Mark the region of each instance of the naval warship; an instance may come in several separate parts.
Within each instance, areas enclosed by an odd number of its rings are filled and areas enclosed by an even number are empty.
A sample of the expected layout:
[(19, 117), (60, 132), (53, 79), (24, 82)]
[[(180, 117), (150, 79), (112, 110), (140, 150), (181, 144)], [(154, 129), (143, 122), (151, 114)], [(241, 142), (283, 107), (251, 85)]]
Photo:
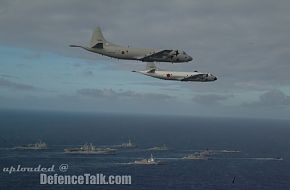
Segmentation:
[(130, 139), (129, 139), (127, 143), (123, 143), (119, 145), (114, 145), (111, 147), (116, 148), (135, 148), (138, 146), (136, 144), (132, 143)]
[(209, 152), (211, 151), (206, 150), (201, 152), (196, 152), (192, 154), (190, 154), (182, 158), (182, 159), (195, 160), (208, 160), (211, 153)]
[(36, 144), (30, 144), (18, 146), (14, 147), (14, 149), (19, 150), (42, 150), (47, 149), (47, 144), (45, 142), (40, 141), (38, 142), (34, 143)]
[(157, 146), (150, 148), (149, 148), (146, 150), (153, 151), (167, 151), (168, 149), (168, 148), (165, 144), (161, 146)]
[(132, 163), (132, 164), (147, 165), (156, 165), (160, 164), (160, 161), (156, 161), (151, 153), (151, 157), (148, 159), (137, 160)]
[(64, 149), (65, 154), (66, 153), (75, 154), (116, 154), (116, 149), (108, 148), (102, 148), (98, 147), (98, 148), (92, 145), (94, 144), (91, 143), (89, 144), (84, 144), (83, 146), (74, 148), (68, 148)]

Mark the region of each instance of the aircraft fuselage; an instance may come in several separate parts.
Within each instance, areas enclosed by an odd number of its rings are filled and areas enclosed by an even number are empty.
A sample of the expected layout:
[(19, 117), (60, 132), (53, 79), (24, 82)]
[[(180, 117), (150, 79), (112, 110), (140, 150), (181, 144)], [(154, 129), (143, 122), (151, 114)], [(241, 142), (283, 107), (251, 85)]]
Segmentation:
[(217, 80), (217, 77), (209, 73), (191, 72), (183, 72), (165, 71), (156, 71), (150, 72), (150, 70), (145, 70), (147, 71), (133, 71), (141, 74), (156, 78), (166, 80), (188, 81), (205, 82), (209, 82)]

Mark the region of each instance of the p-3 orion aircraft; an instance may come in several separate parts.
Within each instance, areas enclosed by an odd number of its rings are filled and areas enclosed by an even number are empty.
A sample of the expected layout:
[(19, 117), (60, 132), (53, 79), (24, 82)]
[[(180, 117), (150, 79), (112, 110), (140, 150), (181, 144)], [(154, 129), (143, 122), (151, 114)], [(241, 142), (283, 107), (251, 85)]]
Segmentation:
[(164, 62), (179, 63), (192, 61), (192, 57), (187, 54), (181, 50), (167, 50), (169, 49), (162, 50), (142, 48), (136, 48), (120, 46), (107, 41), (103, 36), (100, 27), (97, 27), (93, 33), (91, 39), (90, 45), (89, 47), (77, 45), (70, 45), (70, 47), (79, 47), (91, 52), (97, 53), (103, 55), (114, 58), (128, 60), (136, 60), (146, 62)]
[(167, 80), (187, 81), (204, 82), (209, 82), (217, 80), (217, 77), (209, 73), (202, 73), (197, 71), (191, 72), (187, 72), (169, 71), (165, 71), (160, 69), (156, 67), (154, 63), (147, 63), (146, 70), (140, 71), (133, 71), (131, 72), (135, 72), (152, 77)]

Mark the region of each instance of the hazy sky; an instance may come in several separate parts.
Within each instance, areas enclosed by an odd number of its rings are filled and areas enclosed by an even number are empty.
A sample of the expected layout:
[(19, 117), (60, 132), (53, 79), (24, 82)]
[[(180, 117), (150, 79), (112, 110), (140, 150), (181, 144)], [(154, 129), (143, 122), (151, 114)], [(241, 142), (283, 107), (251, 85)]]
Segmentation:
[[(102, 1), (80, 0), (0, 0), (0, 109), (58, 110), (65, 111), (141, 113), (204, 116), (278, 118), (289, 118), (290, 106), (290, 0), (207, 0), (149, 1), (131, 0), (116, 1), (110, 0)], [(160, 63), (159, 67), (170, 70), (211, 72), (218, 77), (217, 81), (209, 83), (166, 81), (155, 79), (129, 72), (133, 70), (145, 68), (145, 63), (133, 61), (120, 61), (108, 58), (79, 49), (69, 48), (69, 44), (88, 44), (92, 31), (97, 26), (101, 26), (106, 39), (115, 43), (137, 47), (173, 49), (183, 49), (195, 59), (191, 63), (182, 64)]]

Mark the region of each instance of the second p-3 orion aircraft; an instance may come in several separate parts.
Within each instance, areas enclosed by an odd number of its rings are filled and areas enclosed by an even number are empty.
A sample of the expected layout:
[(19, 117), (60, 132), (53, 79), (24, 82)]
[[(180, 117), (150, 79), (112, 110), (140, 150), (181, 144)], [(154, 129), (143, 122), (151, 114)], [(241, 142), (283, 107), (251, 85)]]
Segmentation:
[(102, 33), (100, 27), (97, 27), (93, 33), (91, 39), (90, 45), (89, 47), (77, 45), (70, 45), (70, 47), (79, 47), (91, 52), (97, 53), (103, 55), (110, 57), (119, 59), (132, 60), (136, 60), (146, 62), (164, 62), (179, 63), (192, 61), (192, 57), (187, 54), (181, 50), (167, 50), (169, 49), (162, 50), (142, 48), (123, 47), (109, 42), (104, 38)]
[(144, 75), (160, 79), (169, 80), (186, 81), (205, 82), (209, 82), (217, 80), (217, 79), (218, 78), (210, 73), (204, 73), (196, 71), (192, 72), (187, 72), (169, 71), (165, 71), (160, 69), (156, 67), (154, 63), (147, 63), (146, 70), (140, 71), (133, 71), (131, 72), (136, 72)]

